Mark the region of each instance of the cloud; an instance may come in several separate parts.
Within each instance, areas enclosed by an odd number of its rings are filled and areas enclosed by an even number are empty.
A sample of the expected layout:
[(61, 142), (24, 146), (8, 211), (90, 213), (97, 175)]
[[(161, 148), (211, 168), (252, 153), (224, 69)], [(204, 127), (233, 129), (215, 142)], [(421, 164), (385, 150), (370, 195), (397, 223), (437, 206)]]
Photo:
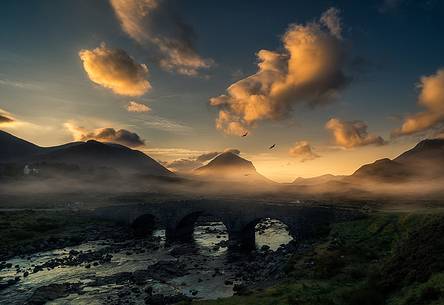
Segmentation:
[(192, 76), (197, 75), (199, 70), (208, 68), (213, 64), (212, 60), (203, 58), (196, 52), (195, 45), (196, 36), (192, 27), (184, 22), (177, 11), (174, 6), (174, 1), (166, 0), (110, 0), (111, 5), (124, 31), (133, 39), (142, 45), (152, 49), (153, 47), (158, 54), (158, 62), (163, 69), (169, 71), (174, 71), (180, 74), (188, 75)]
[(320, 19), (320, 22), (328, 28), (333, 35), (340, 39), (342, 39), (342, 28), (341, 21), (339, 17), (340, 11), (333, 7), (324, 12)]
[(0, 85), (15, 87), (20, 89), (35, 90), (41, 90), (42, 88), (41, 86), (31, 83), (24, 82), (20, 81), (13, 81), (6, 79), (0, 79)]
[(12, 125), (18, 121), (8, 112), (0, 108), (0, 126), (4, 127), (8, 127), (8, 126)]
[(174, 172), (190, 172), (195, 169), (202, 166), (204, 164), (200, 162), (193, 159), (187, 159), (185, 158), (183, 159), (174, 160), (169, 162), (164, 162), (164, 166), (165, 166), (169, 169)]
[(418, 98), (418, 104), (427, 110), (406, 117), (403, 122), (402, 126), (392, 132), (392, 137), (398, 137), (428, 131), (432, 129), (441, 127), (444, 122), (444, 68), (437, 70), (435, 75), (425, 76), (421, 77), (419, 87), (421, 91)]
[(83, 63), (83, 66), (91, 81), (104, 87), (110, 89), (116, 94), (128, 96), (140, 96), (151, 90), (151, 84), (145, 79), (148, 75), (148, 69), (146, 65), (138, 63), (123, 50), (119, 49), (110, 49), (103, 42), (99, 47), (92, 50), (80, 50), (79, 55)]
[[(226, 134), (240, 136), (244, 135), (248, 130), (246, 127), (244, 127), (240, 120), (239, 116), (235, 115), (233, 115), (229, 112), (224, 110), (220, 110), (219, 112), (219, 116), (216, 120), (216, 128), (224, 131)], [(212, 105), (214, 106), (216, 104), (213, 104), (213, 99), (212, 101)]]
[(228, 148), (223, 151), (225, 152), (229, 152), (237, 155), (241, 155), (239, 154), (241, 153), (239, 149)]
[(386, 143), (382, 137), (367, 133), (368, 126), (362, 121), (344, 121), (336, 118), (332, 118), (326, 123), (325, 127), (332, 132), (335, 139), (336, 144), (346, 148), (350, 148), (369, 145), (383, 145)]
[(341, 37), (341, 24), (337, 9), (331, 8), (324, 13), (319, 21), (302, 25), (292, 24), (282, 38), (283, 51), (260, 50), (257, 54), (258, 60), (258, 71), (254, 74), (242, 79), (228, 87), (226, 94), (211, 98), (209, 103), (219, 109), (219, 115), (216, 121), (216, 127), (228, 134), (240, 135), (257, 122), (263, 120), (277, 120), (288, 116), (296, 104), (315, 106), (335, 100), (348, 81), (344, 73), (345, 59), (345, 44)]
[(147, 118), (141, 119), (135, 119), (135, 121), (138, 121), (149, 128), (172, 132), (183, 134), (189, 134), (193, 129), (192, 127), (184, 124), (180, 122), (177, 122), (173, 120), (159, 116), (152, 115), (148, 115)]
[(301, 163), (302, 162), (313, 160), (320, 157), (318, 154), (314, 153), (310, 144), (306, 141), (298, 141), (290, 148), (289, 153), (292, 157), (299, 159)]
[(69, 130), (76, 141), (81, 141), (94, 140), (102, 142), (109, 142), (121, 144), (130, 147), (139, 147), (145, 145), (145, 140), (141, 139), (139, 135), (124, 129), (117, 130), (113, 128), (101, 128), (92, 130), (88, 130), (84, 128), (68, 122), (63, 125)]
[(151, 108), (144, 104), (139, 103), (134, 101), (130, 101), (126, 108), (128, 112), (146, 113), (151, 111)]
[(2, 124), (11, 123), (15, 121), (13, 119), (1, 114), (0, 115), (0, 124)]
[(196, 157), (196, 161), (197, 161), (202, 163), (210, 160), (216, 157), (216, 156), (220, 154), (220, 152), (208, 152), (210, 153), (205, 153)]

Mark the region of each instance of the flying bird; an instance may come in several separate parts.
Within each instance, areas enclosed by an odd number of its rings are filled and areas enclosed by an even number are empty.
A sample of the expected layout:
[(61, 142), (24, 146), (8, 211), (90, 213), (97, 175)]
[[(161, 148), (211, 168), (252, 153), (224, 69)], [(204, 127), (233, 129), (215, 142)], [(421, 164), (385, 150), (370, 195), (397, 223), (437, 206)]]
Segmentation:
[(246, 132), (242, 135), (242, 137), (246, 137), (248, 135), (248, 131)]
[(273, 145), (268, 148), (271, 149), (272, 149), (276, 147), (276, 144), (273, 144)]

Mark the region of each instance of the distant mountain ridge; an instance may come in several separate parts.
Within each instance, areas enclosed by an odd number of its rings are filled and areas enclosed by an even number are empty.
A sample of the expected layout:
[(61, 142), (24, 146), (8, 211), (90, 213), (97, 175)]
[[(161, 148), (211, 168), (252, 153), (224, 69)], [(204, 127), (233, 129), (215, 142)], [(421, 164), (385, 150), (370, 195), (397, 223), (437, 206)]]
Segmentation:
[(338, 176), (330, 174), (326, 174), (320, 176), (308, 178), (299, 177), (295, 179), (292, 183), (294, 184), (301, 185), (313, 185), (325, 183), (335, 181), (341, 181), (345, 176)]
[(423, 179), (444, 178), (444, 139), (428, 139), (420, 142), (414, 147), (398, 156), (392, 160), (387, 158), (378, 160), (371, 164), (362, 165), (352, 176), (353, 178), (376, 179), (388, 182), (393, 182), (411, 179)]
[(52, 147), (41, 147), (21, 139), (3, 131), (0, 131), (0, 163), (33, 163), (40, 162), (73, 164), (82, 167), (106, 167), (113, 168), (124, 174), (142, 174), (156, 176), (174, 176), (174, 174), (150, 157), (140, 151), (134, 150), (122, 145), (111, 143), (103, 143), (92, 140), (85, 142), (74, 142)]
[(363, 165), (359, 168), (350, 176), (337, 176), (329, 174), (310, 178), (304, 178), (300, 177), (294, 180), (291, 184), (302, 186), (311, 186), (339, 182), (350, 183), (358, 182), (362, 180), (374, 180), (380, 182), (403, 182), (408, 180), (444, 178), (444, 139), (427, 139), (420, 142), (411, 149), (401, 154), (392, 160), (388, 158), (379, 159), (372, 163)]

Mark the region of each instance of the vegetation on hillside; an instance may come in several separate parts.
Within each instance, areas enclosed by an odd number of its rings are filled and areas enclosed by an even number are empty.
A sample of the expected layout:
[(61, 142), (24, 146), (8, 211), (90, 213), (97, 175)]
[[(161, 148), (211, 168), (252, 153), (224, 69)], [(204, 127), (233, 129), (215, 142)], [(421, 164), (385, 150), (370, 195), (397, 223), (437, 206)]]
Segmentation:
[(313, 242), (313, 250), (306, 254), (294, 254), (288, 263), (287, 270), (288, 276), (287, 280), (271, 288), (254, 290), (230, 298), (211, 301), (200, 301), (195, 304), (202, 305), (375, 305), (433, 305), (444, 304), (444, 214), (375, 214), (365, 219), (333, 225), (327, 236)]

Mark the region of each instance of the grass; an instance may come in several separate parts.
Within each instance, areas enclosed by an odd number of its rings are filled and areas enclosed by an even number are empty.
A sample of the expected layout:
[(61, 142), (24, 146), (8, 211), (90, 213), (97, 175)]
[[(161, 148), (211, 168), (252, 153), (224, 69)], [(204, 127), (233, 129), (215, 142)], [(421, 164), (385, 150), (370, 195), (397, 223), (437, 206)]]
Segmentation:
[(197, 305), (384, 305), (431, 305), (444, 304), (444, 214), (400, 214), (378, 213), (365, 219), (333, 225), (328, 235), (314, 242), (312, 251), (303, 255), (294, 254), (288, 263), (287, 270), (288, 276), (285, 281), (267, 289), (252, 291), (247, 295), (234, 296), (230, 298), (207, 301), (193, 301)]
[(33, 250), (29, 247), (36, 247), (43, 241), (53, 241), (57, 239), (61, 239), (68, 240), (73, 242), (82, 240), (86, 229), (93, 224), (99, 224), (102, 222), (93, 218), (91, 215), (79, 212), (69, 211), (48, 211), (27, 210), (23, 211), (16, 211), (0, 212), (0, 234), (1, 238), (0, 249), (0, 259), (5, 259), (14, 254), (16, 254), (18, 249), (23, 249), (18, 253), (26, 252), (26, 249)]

